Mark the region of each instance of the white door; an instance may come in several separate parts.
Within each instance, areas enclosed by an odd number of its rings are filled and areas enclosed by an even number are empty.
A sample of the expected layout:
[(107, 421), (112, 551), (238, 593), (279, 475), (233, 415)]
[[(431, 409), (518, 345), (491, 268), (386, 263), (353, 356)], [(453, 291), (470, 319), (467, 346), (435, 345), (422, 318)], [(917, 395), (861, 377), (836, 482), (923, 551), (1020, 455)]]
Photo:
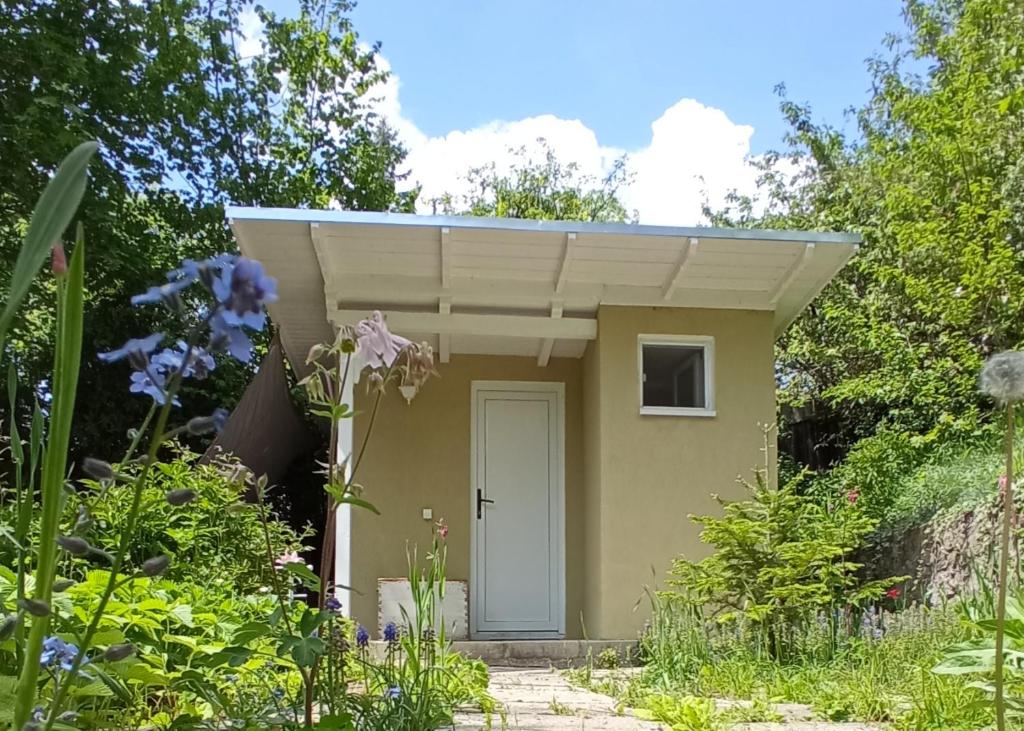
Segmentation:
[(564, 388), (562, 384), (527, 382), (474, 382), (472, 389), (472, 445), (471, 518), (474, 524), (471, 575), (471, 627), (474, 635), (489, 637), (564, 636), (564, 571), (563, 514)]

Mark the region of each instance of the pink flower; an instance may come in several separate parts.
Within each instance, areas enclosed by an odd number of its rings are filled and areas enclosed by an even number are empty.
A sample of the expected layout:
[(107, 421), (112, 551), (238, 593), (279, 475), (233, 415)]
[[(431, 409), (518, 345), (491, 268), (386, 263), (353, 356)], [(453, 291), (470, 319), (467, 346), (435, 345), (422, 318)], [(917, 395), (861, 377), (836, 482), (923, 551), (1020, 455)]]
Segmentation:
[(894, 600), (900, 597), (902, 593), (901, 589), (897, 587), (893, 587), (886, 591), (886, 597)]
[(850, 504), (855, 504), (859, 497), (859, 490), (853, 489), (846, 493), (846, 498)]
[(409, 340), (391, 333), (381, 312), (375, 310), (370, 318), (360, 321), (355, 327), (356, 353), (370, 369), (390, 368), (401, 352), (411, 344)]
[(54, 246), (51, 253), (51, 268), (52, 272), (56, 277), (61, 278), (66, 274), (68, 266), (65, 251), (62, 244), (58, 241)]
[(292, 551), (283, 554), (275, 559), (275, 566), (282, 567), (289, 563), (300, 563), (303, 561), (296, 551)]
[(437, 532), (439, 537), (443, 540), (447, 539), (448, 533), (448, 527), (445, 521), (443, 519), (437, 523)]

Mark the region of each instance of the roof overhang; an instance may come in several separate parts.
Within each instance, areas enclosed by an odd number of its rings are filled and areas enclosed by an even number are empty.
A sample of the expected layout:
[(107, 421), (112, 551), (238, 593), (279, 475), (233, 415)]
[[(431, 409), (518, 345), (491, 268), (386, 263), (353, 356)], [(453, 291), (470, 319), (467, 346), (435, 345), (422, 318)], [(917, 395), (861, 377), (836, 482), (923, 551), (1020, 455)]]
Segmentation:
[(333, 327), (358, 321), (377, 308), (385, 313), (392, 330), (407, 337), (431, 341), (443, 363), (453, 353), (531, 355), (542, 365), (551, 357), (581, 357), (587, 341), (597, 336), (596, 313), (600, 305), (743, 309), (773, 311), (775, 334), (780, 334), (854, 254), (861, 239), (856, 234), (659, 226), (402, 214), (233, 207), (226, 214), (242, 254), (261, 261), (278, 282), (279, 300), (269, 307), (291, 362), (300, 368), (311, 345), (331, 338)]

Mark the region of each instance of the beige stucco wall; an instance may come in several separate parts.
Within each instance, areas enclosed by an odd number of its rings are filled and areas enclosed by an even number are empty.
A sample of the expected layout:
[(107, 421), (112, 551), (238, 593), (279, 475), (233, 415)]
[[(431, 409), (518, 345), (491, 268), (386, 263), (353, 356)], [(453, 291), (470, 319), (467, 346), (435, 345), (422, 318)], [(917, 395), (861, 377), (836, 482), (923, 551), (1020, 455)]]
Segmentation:
[[(736, 477), (763, 463), (761, 424), (774, 423), (773, 321), (770, 312), (688, 309), (603, 307), (599, 311), (599, 336), (585, 355), (585, 507), (587, 580), (583, 599), (589, 636), (603, 638), (633, 638), (647, 616), (647, 600), (633, 611), (646, 586), (662, 581), (673, 557), (682, 554), (695, 557), (707, 554), (688, 515), (717, 511), (712, 493), (728, 498), (743, 494)], [(712, 335), (715, 339), (714, 372), (716, 413), (714, 417), (641, 415), (639, 411), (637, 343), (639, 334)]]
[[(736, 477), (763, 463), (761, 424), (775, 421), (772, 313), (731, 310), (601, 307), (597, 340), (589, 344), (583, 359), (552, 359), (547, 368), (539, 368), (534, 358), (453, 355), (449, 364), (438, 364), (441, 378), (430, 381), (410, 406), (395, 392), (386, 399), (358, 479), (381, 516), (357, 509), (353, 512), (353, 561), (353, 615), (376, 632), (376, 578), (406, 575), (406, 542), (429, 546), (431, 525), (420, 516), (425, 506), (449, 522), (449, 578), (468, 580), (470, 536), (470, 392), (472, 380), (525, 380), (563, 382), (566, 394), (566, 624), (568, 638), (582, 637), (611, 639), (635, 637), (647, 615), (646, 599), (633, 611), (646, 586), (663, 581), (672, 558), (682, 553), (695, 557), (706, 554), (688, 514), (717, 511), (712, 493), (728, 498), (742, 495)], [(639, 413), (637, 341), (639, 334), (712, 335), (715, 339), (715, 417), (643, 416)], [(370, 402), (364, 388), (357, 387), (356, 444), (362, 443)]]
[[(478, 380), (558, 381), (565, 384), (566, 627), (569, 638), (579, 638), (584, 576), (583, 568), (581, 383), (582, 364), (581, 360), (552, 358), (546, 368), (537, 367), (536, 358), (453, 355), (448, 364), (436, 364), (440, 378), (430, 380), (409, 406), (395, 390), (385, 398), (357, 482), (365, 486), (365, 497), (379, 509), (380, 517), (362, 509), (353, 510), (352, 533), (352, 583), (361, 594), (353, 594), (353, 615), (373, 632), (377, 631), (377, 578), (402, 577), (407, 573), (406, 544), (418, 544), (423, 551), (431, 542), (431, 523), (422, 519), (422, 508), (431, 507), (435, 518), (445, 517), (449, 525), (448, 578), (468, 581), (470, 552), (470, 435), (471, 381)], [(371, 401), (363, 386), (356, 386), (355, 444), (361, 443), (367, 424)]]

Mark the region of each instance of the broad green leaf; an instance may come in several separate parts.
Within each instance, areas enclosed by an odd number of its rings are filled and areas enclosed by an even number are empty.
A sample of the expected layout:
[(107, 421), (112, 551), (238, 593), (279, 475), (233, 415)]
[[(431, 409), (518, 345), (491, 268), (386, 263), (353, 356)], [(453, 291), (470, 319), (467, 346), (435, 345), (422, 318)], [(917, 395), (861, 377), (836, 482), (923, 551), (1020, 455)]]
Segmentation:
[(15, 264), (4, 308), (0, 315), (0, 352), (2, 352), (7, 330), (29, 289), (34, 278), (48, 257), (53, 246), (61, 237), (73, 218), (86, 188), (88, 165), (98, 148), (97, 142), (80, 143), (64, 160), (42, 194), (33, 212), (30, 224)]
[(300, 581), (307, 589), (318, 590), (320, 585), (320, 579), (316, 574), (303, 563), (299, 562), (284, 563), (283, 568), (286, 572)]
[(349, 494), (338, 499), (339, 504), (349, 504), (366, 509), (377, 515), (380, 515), (379, 510), (370, 502)]

